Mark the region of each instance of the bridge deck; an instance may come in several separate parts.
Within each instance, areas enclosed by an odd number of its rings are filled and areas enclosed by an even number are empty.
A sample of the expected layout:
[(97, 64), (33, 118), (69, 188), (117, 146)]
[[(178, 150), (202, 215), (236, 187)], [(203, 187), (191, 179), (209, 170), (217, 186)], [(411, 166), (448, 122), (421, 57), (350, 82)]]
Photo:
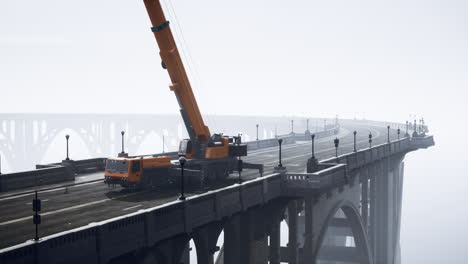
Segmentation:
[[(90, 183), (40, 192), (39, 196), (43, 200), (42, 223), (39, 230), (40, 236), (44, 236), (75, 228), (81, 226), (134, 212), (142, 209), (149, 208), (176, 200), (178, 196), (178, 189), (134, 192), (130, 192), (119, 187), (111, 188), (100, 182), (90, 182)], [(0, 215), (0, 249), (26, 241), (34, 235), (34, 227), (32, 223), (32, 213), (31, 206), (32, 194), (23, 194), (9, 197), (0, 198), (0, 211), (9, 213)], [(353, 127), (344, 127), (339, 134), (340, 140), (339, 153), (351, 152), (353, 148), (353, 135), (349, 131), (358, 130), (357, 138), (358, 148), (368, 148), (367, 136), (370, 129), (373, 135), (373, 145), (386, 142), (386, 128), (354, 125)], [(304, 172), (305, 164), (310, 155), (310, 142), (298, 142), (298, 144), (283, 146), (283, 164), (287, 167), (289, 172), (299, 173)], [(251, 152), (245, 160), (249, 162), (265, 164), (265, 174), (273, 173), (273, 168), (278, 162), (278, 148), (268, 148)], [(335, 156), (335, 150), (331, 137), (316, 140), (316, 156), (320, 159), (326, 159)], [(243, 180), (250, 180), (259, 176), (255, 171), (245, 171), (242, 175)], [(102, 173), (83, 175), (87, 180), (102, 178)], [(232, 180), (210, 187), (215, 189), (232, 184)], [(201, 192), (188, 192), (188, 196), (196, 195)], [(396, 132), (392, 131), (392, 139), (396, 139)], [(231, 179), (235, 182), (235, 174)], [(84, 180), (85, 178), (78, 178), (78, 180)]]

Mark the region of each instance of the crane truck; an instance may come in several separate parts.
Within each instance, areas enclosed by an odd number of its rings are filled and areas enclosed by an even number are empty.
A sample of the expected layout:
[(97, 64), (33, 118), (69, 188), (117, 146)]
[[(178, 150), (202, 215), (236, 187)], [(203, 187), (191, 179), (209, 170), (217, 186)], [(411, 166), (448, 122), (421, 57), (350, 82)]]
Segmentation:
[[(187, 158), (185, 166), (188, 170), (187, 176), (193, 178), (191, 182), (198, 182), (203, 186), (208, 182), (226, 178), (235, 171), (241, 170), (243, 168), (258, 169), (261, 175), (263, 171), (263, 165), (238, 162), (242, 156), (247, 156), (247, 146), (241, 143), (241, 137), (231, 137), (216, 133), (211, 134), (209, 128), (205, 124), (192, 89), (182, 60), (171, 30), (170, 23), (165, 17), (161, 4), (159, 0), (143, 0), (152, 25), (151, 29), (153, 33), (160, 50), (161, 65), (168, 73), (171, 81), (170, 90), (175, 93), (180, 109), (180, 113), (190, 138), (180, 140), (178, 156)], [(105, 178), (105, 183), (116, 183), (129, 188), (139, 188), (147, 186), (164, 186), (176, 182), (176, 176), (180, 166), (177, 161), (164, 156), (152, 157), (140, 157), (129, 157), (109, 158), (106, 163)]]

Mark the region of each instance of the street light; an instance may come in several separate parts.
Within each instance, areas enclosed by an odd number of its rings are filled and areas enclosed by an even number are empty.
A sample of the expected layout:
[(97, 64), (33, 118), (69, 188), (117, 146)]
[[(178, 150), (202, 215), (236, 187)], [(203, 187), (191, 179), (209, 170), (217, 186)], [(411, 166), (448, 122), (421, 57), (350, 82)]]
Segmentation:
[(291, 120), (291, 133), (294, 134), (294, 120)]
[(314, 160), (315, 156), (314, 145), (315, 138), (315, 134), (313, 134), (311, 135), (312, 147), (312, 157)]
[(354, 152), (357, 152), (356, 143), (356, 139), (357, 131), (355, 131), (353, 132), (354, 138)]
[(179, 163), (181, 167), (181, 187), (180, 185), (181, 190), (181, 194), (179, 198), (179, 200), (184, 200), (186, 199), (184, 195), (184, 165), (186, 161), (186, 158), (184, 157), (180, 157), (179, 159)]
[(338, 157), (338, 153), (339, 139), (337, 138), (335, 138), (334, 142), (336, 153), (336, 157)]
[(307, 131), (309, 131), (309, 119), (307, 119)]
[(282, 162), (282, 158), (281, 154), (282, 146), (283, 139), (278, 139), (279, 147), (279, 162), (278, 167), (283, 167)]
[(66, 140), (66, 160), (70, 160), (69, 157), (69, 140), (70, 136), (68, 134), (65, 136)]
[(400, 131), (401, 133), (400, 128), (397, 129), (398, 141), (400, 138)]
[(373, 147), (372, 146), (372, 133), (369, 133), (369, 148)]
[(122, 149), (121, 153), (124, 154), (125, 153), (124, 150), (124, 136), (125, 132), (123, 131), (121, 131), (121, 145)]
[(256, 138), (257, 142), (259, 139), (258, 134), (259, 124), (256, 124)]

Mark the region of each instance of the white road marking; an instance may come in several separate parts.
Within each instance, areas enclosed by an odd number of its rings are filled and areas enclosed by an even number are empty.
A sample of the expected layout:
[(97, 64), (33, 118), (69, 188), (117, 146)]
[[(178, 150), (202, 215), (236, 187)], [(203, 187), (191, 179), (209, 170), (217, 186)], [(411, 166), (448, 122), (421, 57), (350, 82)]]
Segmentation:
[[(41, 212), (41, 216), (45, 216), (73, 210), (88, 206), (97, 204), (113, 200), (115, 199), (113, 198), (109, 199), (104, 199), (87, 203), (69, 207), (53, 211), (42, 213)], [(2, 226), (15, 223), (32, 219), (32, 216), (28, 216), (26, 217), (18, 218), (16, 219), (0, 223), (0, 226)], [(117, 197), (115, 198), (120, 198), (127, 197), (133, 195), (140, 194), (138, 193), (133, 193), (131, 194), (125, 195)]]
[(126, 208), (122, 209), (124, 211), (136, 208), (142, 206), (141, 204), (139, 205), (138, 205)]
[[(38, 191), (38, 194), (41, 193), (55, 192), (57, 191), (73, 188), (89, 185), (93, 184), (102, 183), (101, 181), (97, 181), (95, 182), (85, 183), (78, 185), (74, 185), (66, 187), (59, 187), (48, 190)], [(16, 199), (17, 198), (28, 196), (32, 196), (36, 194), (33, 192), (29, 192), (31, 193), (28, 193), (17, 195), (7, 197), (3, 198), (0, 198), (0, 201)]]

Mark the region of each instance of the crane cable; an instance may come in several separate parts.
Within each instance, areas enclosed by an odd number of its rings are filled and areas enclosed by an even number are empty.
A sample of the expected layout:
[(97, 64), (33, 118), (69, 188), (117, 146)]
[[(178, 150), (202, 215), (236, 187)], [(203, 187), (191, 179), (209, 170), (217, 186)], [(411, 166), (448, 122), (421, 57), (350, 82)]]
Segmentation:
[[(177, 42), (181, 44), (179, 50), (181, 51), (183, 59), (187, 62), (188, 75), (191, 80), (195, 80), (195, 85), (192, 86), (196, 93), (199, 94), (198, 87), (201, 86), (202, 81), (201, 80), (200, 75), (197, 69), (194, 65), (190, 50), (187, 45), (183, 33), (182, 26), (181, 28), (176, 12), (170, 0), (168, 4), (166, 0), (163, 0), (164, 5), (167, 13), (170, 20), (175, 21), (174, 25), (175, 37), (177, 38)], [(208, 122), (210, 127), (214, 127), (215, 131), (217, 131), (217, 125), (209, 115), (202, 114), (203, 118)]]

